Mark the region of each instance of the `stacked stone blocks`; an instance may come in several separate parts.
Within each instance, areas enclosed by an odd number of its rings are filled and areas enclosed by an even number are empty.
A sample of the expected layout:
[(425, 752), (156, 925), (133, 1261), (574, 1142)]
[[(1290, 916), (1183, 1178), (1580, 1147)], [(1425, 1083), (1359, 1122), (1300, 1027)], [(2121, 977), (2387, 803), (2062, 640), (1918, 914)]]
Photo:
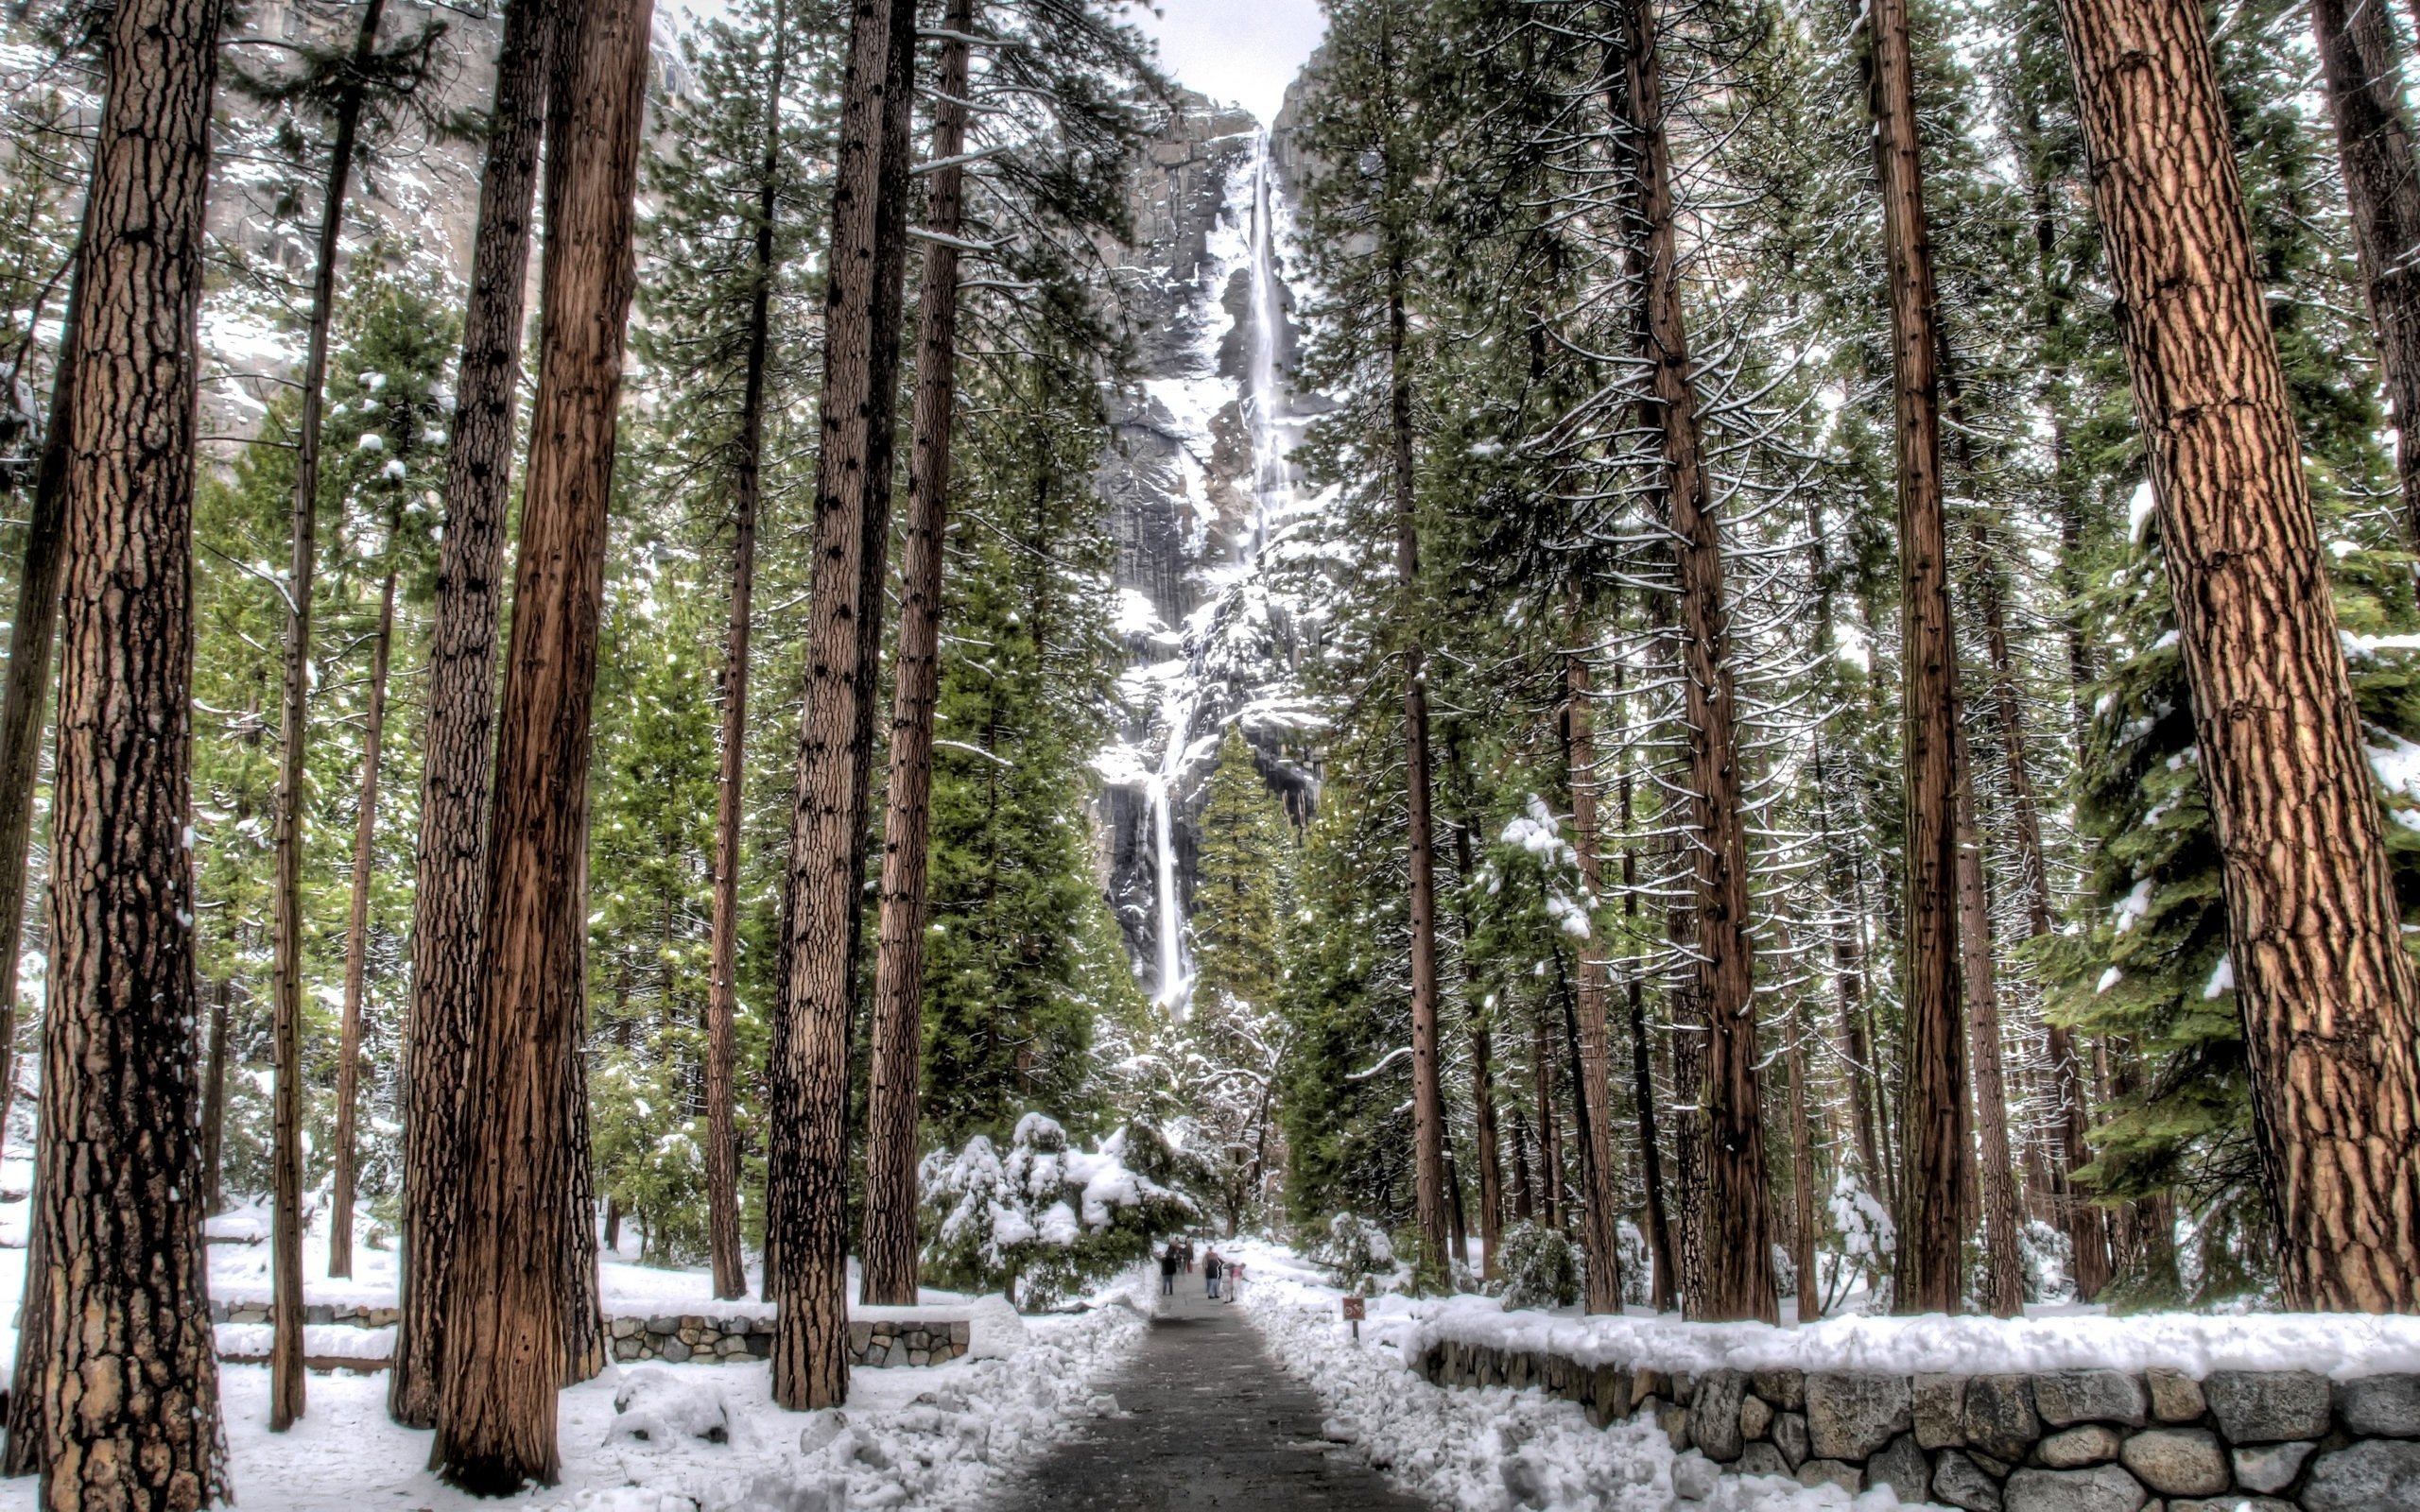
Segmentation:
[(1430, 1346), (1419, 1366), (1437, 1384), (1536, 1389), (1579, 1403), (1598, 1426), (1643, 1416), (1663, 1429), (1676, 1451), (1694, 1449), (1729, 1473), (1786, 1476), (1809, 1486), (1828, 1482), (1854, 1493), (1889, 1484), (1903, 1503), (1930, 1502), (1973, 1512), (2420, 1512), (2420, 1375), (2383, 1375), (2339, 1382), (2305, 1370), (2216, 1371), (2200, 1381), (2177, 1371), (2076, 1370), (2015, 1374), (1915, 1375), (1719, 1369), (1693, 1376), (1610, 1365), (1583, 1366), (1563, 1356), (1448, 1339)]

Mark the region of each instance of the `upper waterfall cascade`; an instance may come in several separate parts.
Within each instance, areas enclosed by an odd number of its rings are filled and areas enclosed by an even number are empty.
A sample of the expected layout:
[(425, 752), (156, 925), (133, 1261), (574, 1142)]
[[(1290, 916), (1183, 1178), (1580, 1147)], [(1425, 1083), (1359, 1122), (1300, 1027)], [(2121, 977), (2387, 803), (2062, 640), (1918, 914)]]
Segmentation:
[(1321, 501), (1305, 496), (1292, 455), (1309, 408), (1291, 384), (1294, 333), (1284, 273), (1291, 218), (1282, 124), (1276, 136), (1232, 112), (1180, 115), (1150, 153), (1136, 208), (1152, 239), (1134, 252), (1124, 291), (1157, 326), (1146, 348), (1139, 405), (1118, 421), (1119, 444), (1103, 482), (1119, 542), (1119, 628), (1132, 660), (1119, 685), (1128, 723), (1095, 764), (1106, 782), (1103, 870), (1143, 986), (1165, 1011), (1184, 1014), (1193, 982), (1187, 926), (1197, 806), (1226, 730), (1241, 729), (1264, 778), (1299, 818), (1306, 816), (1317, 783), (1305, 754), (1316, 723), (1298, 693), (1297, 672), (1316, 627), (1296, 599), (1297, 538)]

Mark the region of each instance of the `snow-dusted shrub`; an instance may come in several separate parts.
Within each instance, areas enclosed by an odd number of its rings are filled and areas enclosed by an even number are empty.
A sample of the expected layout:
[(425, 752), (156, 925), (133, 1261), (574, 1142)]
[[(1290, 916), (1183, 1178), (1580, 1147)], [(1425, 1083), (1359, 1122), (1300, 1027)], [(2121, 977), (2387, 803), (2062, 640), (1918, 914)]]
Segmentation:
[(1625, 1305), (1650, 1305), (1653, 1299), (1653, 1263), (1651, 1246), (1643, 1231), (1628, 1219), (1619, 1219), (1617, 1225), (1621, 1289)]
[(1308, 1257), (1330, 1272), (1336, 1284), (1348, 1292), (1369, 1296), (1392, 1283), (1397, 1269), (1394, 1246), (1384, 1227), (1349, 1212), (1338, 1212), (1330, 1217), (1325, 1231), (1305, 1246)]
[(1503, 1231), (1497, 1270), (1499, 1294), (1508, 1309), (1565, 1307), (1577, 1304), (1582, 1293), (1582, 1261), (1579, 1249), (1563, 1232), (1524, 1219), (1513, 1223)]
[(729, 1440), (730, 1413), (719, 1385), (652, 1366), (630, 1370), (614, 1398), (616, 1416), (609, 1429), (609, 1437), (625, 1437), (665, 1444), (690, 1437), (718, 1444)]
[(1125, 1160), (1127, 1132), (1120, 1129), (1093, 1153), (1073, 1148), (1059, 1123), (1037, 1112), (1021, 1117), (1005, 1157), (986, 1136), (975, 1136), (959, 1151), (938, 1151), (926, 1157), (920, 1171), (925, 1222), (924, 1267), (935, 1284), (975, 1291), (999, 1291), (1025, 1311), (1045, 1310), (1085, 1293), (1149, 1253), (1154, 1241), (1194, 1216), (1193, 1205), (1132, 1168)]

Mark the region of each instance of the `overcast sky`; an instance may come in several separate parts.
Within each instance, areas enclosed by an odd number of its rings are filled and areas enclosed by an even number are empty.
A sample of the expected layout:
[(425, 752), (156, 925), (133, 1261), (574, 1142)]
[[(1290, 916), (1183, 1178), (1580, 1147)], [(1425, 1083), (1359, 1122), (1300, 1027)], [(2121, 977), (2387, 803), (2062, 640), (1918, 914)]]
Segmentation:
[(1158, 38), (1164, 67), (1180, 82), (1219, 101), (1239, 103), (1267, 124), (1277, 112), (1286, 88), (1321, 40), (1326, 24), (1316, 0), (1152, 0), (1162, 14), (1155, 17), (1139, 4), (1132, 14), (1143, 29)]

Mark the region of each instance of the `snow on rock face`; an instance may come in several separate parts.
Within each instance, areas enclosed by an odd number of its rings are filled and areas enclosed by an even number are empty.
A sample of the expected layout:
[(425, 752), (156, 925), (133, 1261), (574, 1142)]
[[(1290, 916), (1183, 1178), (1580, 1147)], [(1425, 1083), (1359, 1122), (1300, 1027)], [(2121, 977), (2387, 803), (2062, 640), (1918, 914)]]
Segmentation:
[(1167, 959), (1167, 919), (1182, 920), (1193, 884), (1193, 817), (1224, 726), (1236, 723), (1252, 744), (1264, 780), (1304, 818), (1316, 786), (1303, 751), (1322, 719), (1297, 694), (1295, 671), (1314, 611), (1291, 581), (1317, 574), (1296, 539), (1322, 503), (1298, 488), (1290, 449), (1318, 399), (1293, 393), (1287, 379), (1295, 350), (1284, 256), (1291, 221), (1288, 129), (1267, 136), (1248, 113), (1181, 94), (1156, 138), (1143, 146), (1130, 198), (1135, 242), (1114, 250), (1115, 291), (1136, 347), (1139, 383), (1111, 400), (1115, 439), (1098, 482), (1115, 542), (1115, 628), (1133, 663), (1118, 687), (1124, 713), (1116, 742), (1093, 761), (1105, 784), (1098, 802), (1107, 889), (1144, 984), (1174, 1006), (1183, 1004), (1184, 962)]

